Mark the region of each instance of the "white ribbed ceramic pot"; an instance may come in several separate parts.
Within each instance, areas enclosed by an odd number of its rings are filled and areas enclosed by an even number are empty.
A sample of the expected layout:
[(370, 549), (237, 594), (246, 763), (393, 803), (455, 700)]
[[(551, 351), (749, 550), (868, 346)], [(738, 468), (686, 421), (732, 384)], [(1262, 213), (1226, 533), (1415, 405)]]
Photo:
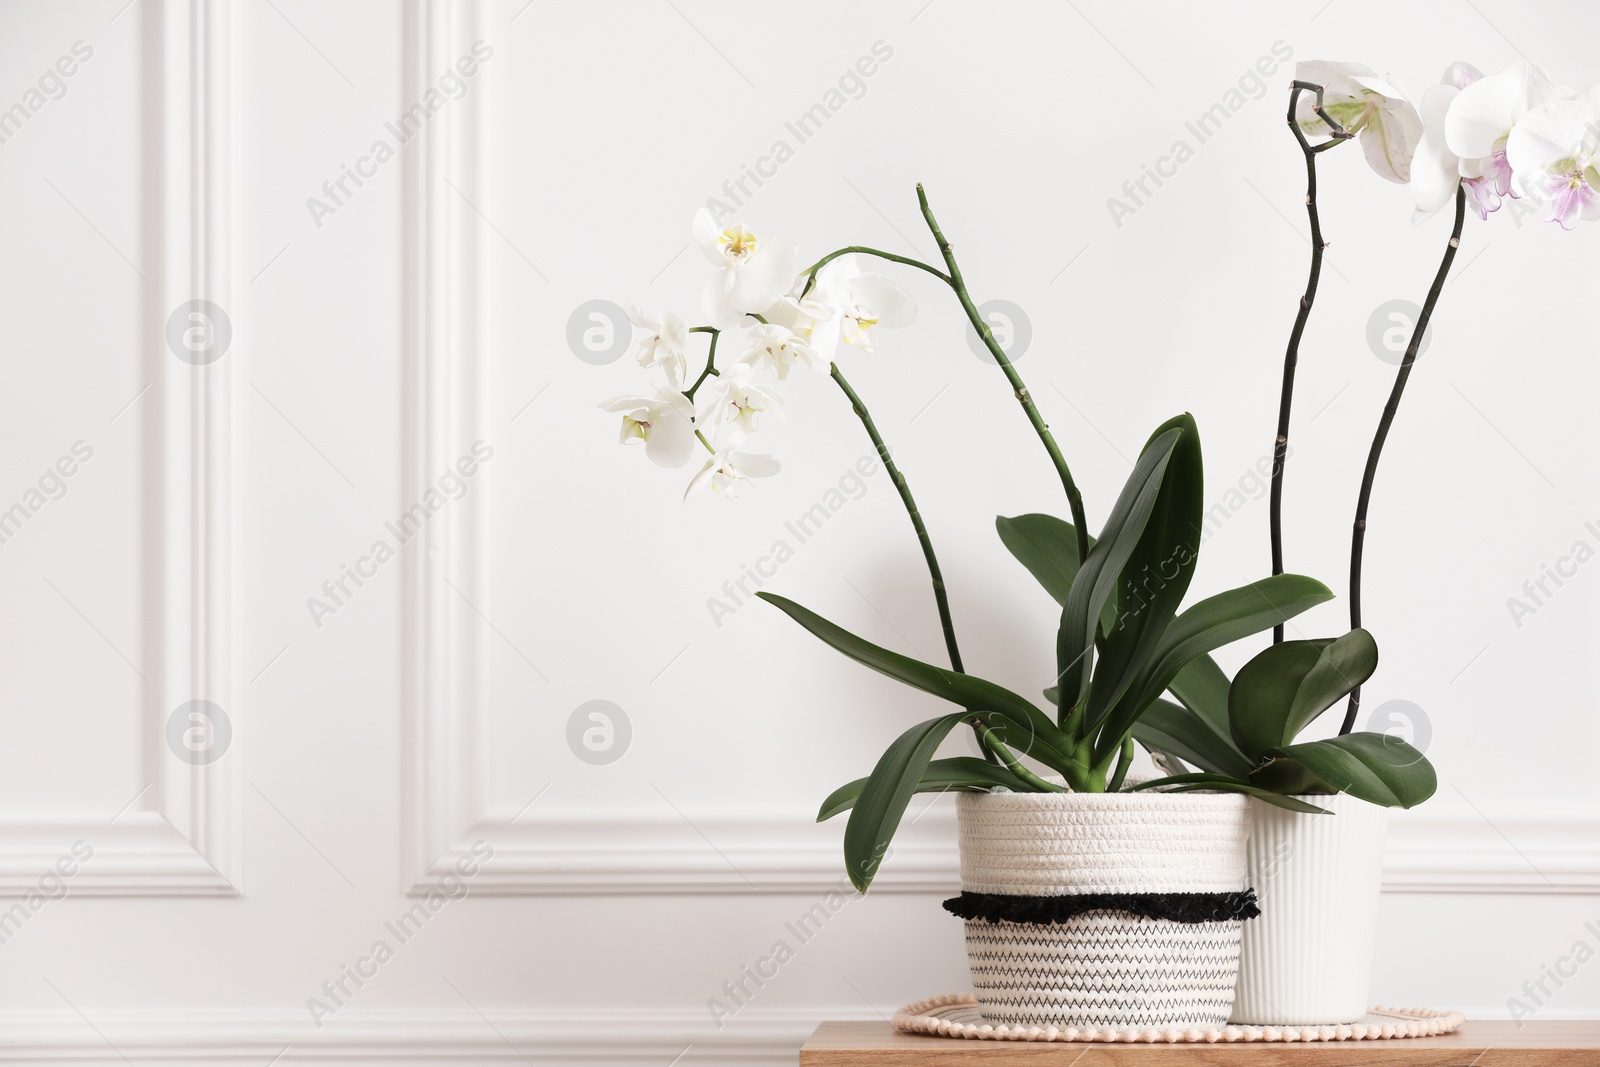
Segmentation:
[(1305, 795), (1298, 798), (1328, 810), (1330, 815), (1300, 814), (1252, 800), (1252, 828), (1248, 849), (1249, 878), (1257, 893), (1261, 915), (1246, 925), (1237, 993), (1231, 1021), (1275, 1025), (1344, 1024), (1362, 1018), (1367, 1008), (1389, 810), (1346, 795)]
[[(1002, 906), (1044, 904), (1085, 894), (1180, 895), (1182, 901), (1238, 896), (1244, 888), (1250, 808), (1246, 797), (1232, 794), (1166, 794), (1142, 793), (962, 793), (957, 799), (963, 901), (1003, 897)], [(1224, 1023), (1230, 1014), (1238, 972), (1241, 920), (1177, 921), (1112, 908), (1086, 911), (1055, 921), (1001, 921), (966, 915), (966, 941), (972, 980), (980, 1011), (990, 1024), (1119, 1028)]]

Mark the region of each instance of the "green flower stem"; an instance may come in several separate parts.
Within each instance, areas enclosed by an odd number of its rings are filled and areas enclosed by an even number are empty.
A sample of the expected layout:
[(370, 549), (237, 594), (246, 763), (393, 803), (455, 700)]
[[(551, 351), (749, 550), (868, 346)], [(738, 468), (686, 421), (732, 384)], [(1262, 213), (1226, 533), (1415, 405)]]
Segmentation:
[(815, 275), (820, 268), (835, 259), (848, 254), (862, 254), (918, 268), (936, 276), (947, 284), (951, 282), (951, 278), (933, 266), (916, 259), (863, 246), (849, 246), (830, 253), (802, 272), (808, 279), (802, 291), (802, 297), (810, 291), (815, 282)]
[[(1294, 386), (1300, 343), (1316, 295), (1324, 251), (1327, 245), (1322, 236), (1316, 198), (1316, 155), (1331, 146), (1341, 144), (1352, 136), (1323, 107), (1324, 87), (1311, 82), (1293, 81), (1286, 120), (1304, 155), (1307, 173), (1306, 203), (1311, 235), (1311, 265), (1308, 279), (1293, 326), (1284, 360), (1277, 433), (1275, 438), (1269, 509), (1272, 574), (1284, 574), (1282, 527), (1283, 477), (1287, 458)], [(1314, 148), (1309, 142), (1297, 119), (1298, 100), (1305, 91), (1315, 91), (1317, 101), (1313, 110), (1331, 130), (1332, 140)], [(1273, 629), (1273, 643), (1280, 643), (1284, 637), (1284, 626), (1280, 624)]]
[[(1455, 200), (1454, 225), (1442, 260), (1418, 318), (1372, 441), (1359, 493), (1352, 536), (1350, 579), (1350, 607), (1351, 629), (1361, 627), (1361, 577), (1368, 508), (1378, 465), (1386, 439), (1396, 415), (1422, 340), (1460, 244), (1465, 208), (1465, 187), (1458, 184)], [(1351, 691), (1340, 734), (1349, 734), (1353, 729), (1360, 706), (1360, 686)]]
[(1047, 781), (1036, 775), (1020, 762), (1016, 757), (981, 719), (975, 717), (971, 721), (978, 733), (980, 741), (985, 745), (986, 749), (997, 754), (1001, 762), (1019, 778), (1041, 792), (1068, 792), (1068, 788)]
[(715, 356), (717, 344), (720, 337), (720, 331), (712, 326), (690, 327), (689, 332), (694, 333), (704, 332), (709, 333), (711, 337), (706, 364), (700, 375), (690, 388), (683, 391), (683, 395), (692, 402), (696, 393), (708, 376), (719, 374), (715, 367)]
[[(954, 628), (942, 572), (927, 530), (906, 479), (895, 463), (867, 408), (834, 362), (830, 367), (831, 377), (844, 393), (867, 432), (906, 509), (920, 544), (931, 580), (946, 647), (953, 671), (965, 674)], [(986, 758), (995, 759), (995, 750), (990, 747), (988, 729), (975, 718), (970, 721), (984, 746)]]
[(1062, 481), (1072, 514), (1080, 560), (1086, 559), (1089, 551), (1087, 525), (1081, 496), (1065, 459), (1033, 401), (1027, 388), (1004, 351), (994, 338), (991, 328), (982, 319), (968, 292), (953, 253), (952, 247), (941, 231), (931, 211), (923, 187), (918, 183), (917, 194), (923, 216), (939, 248), (948, 272), (947, 282), (955, 292), (971, 324), (1005, 374), (1016, 396), (1045, 447)]

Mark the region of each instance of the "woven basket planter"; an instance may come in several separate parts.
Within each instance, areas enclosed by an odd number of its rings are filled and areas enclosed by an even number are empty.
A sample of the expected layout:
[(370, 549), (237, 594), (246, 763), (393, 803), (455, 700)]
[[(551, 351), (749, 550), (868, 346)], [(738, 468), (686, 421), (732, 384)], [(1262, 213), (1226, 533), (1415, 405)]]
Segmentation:
[(963, 894), (944, 906), (966, 920), (966, 942), (974, 990), (983, 1018), (992, 1025), (1120, 1028), (1223, 1024), (1229, 1019), (1238, 972), (1243, 921), (1256, 913), (1245, 879), (1250, 810), (1246, 797), (1232, 794), (963, 793), (957, 799)]

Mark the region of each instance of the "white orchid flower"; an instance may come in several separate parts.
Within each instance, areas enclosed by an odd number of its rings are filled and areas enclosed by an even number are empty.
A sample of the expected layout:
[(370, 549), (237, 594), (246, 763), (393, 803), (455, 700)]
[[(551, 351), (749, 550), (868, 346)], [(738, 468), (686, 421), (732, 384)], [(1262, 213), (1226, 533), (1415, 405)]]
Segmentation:
[(776, 414), (782, 399), (776, 390), (753, 383), (755, 365), (742, 361), (720, 372), (711, 391), (702, 402), (696, 416), (696, 423), (712, 430), (719, 440), (731, 446), (738, 444), (759, 428), (761, 416), (768, 413)]
[(814, 371), (827, 372), (827, 366), (805, 340), (796, 335), (788, 326), (770, 322), (756, 326), (751, 332), (753, 345), (741, 358), (741, 362), (767, 368), (778, 381), (786, 381), (792, 368), (800, 364)]
[(737, 326), (748, 312), (758, 312), (772, 304), (784, 293), (800, 266), (798, 244), (790, 238), (769, 234), (758, 236), (738, 221), (720, 228), (708, 209), (703, 208), (694, 216), (694, 239), (715, 269), (702, 294), (702, 311), (710, 325), (722, 330)]
[(1548, 220), (1571, 230), (1579, 217), (1587, 221), (1600, 218), (1600, 89), (1597, 84), (1575, 99), (1549, 101), (1523, 115), (1510, 132), (1504, 151), (1522, 192), (1549, 208)]
[(685, 499), (692, 495), (708, 490), (729, 498), (737, 497), (748, 479), (769, 477), (778, 473), (780, 466), (777, 460), (768, 455), (731, 451), (718, 451), (710, 456), (705, 464), (691, 481), (685, 492)]
[[(1325, 113), (1343, 126), (1348, 133), (1358, 136), (1368, 163), (1382, 178), (1402, 185), (1410, 180), (1412, 159), (1423, 132), (1422, 119), (1403, 91), (1367, 67), (1357, 64), (1317, 60), (1297, 63), (1295, 79), (1324, 86), (1323, 105)], [(1299, 98), (1296, 119), (1306, 136), (1328, 135), (1332, 131), (1315, 112), (1316, 96), (1304, 92)]]
[(687, 349), (689, 337), (689, 328), (685, 320), (674, 312), (664, 311), (658, 319), (652, 318), (631, 304), (627, 314), (635, 328), (645, 331), (647, 335), (640, 343), (638, 361), (642, 367), (660, 366), (665, 370), (668, 380), (674, 391), (681, 390), (687, 364)]
[(1500, 207), (1502, 197), (1518, 195), (1521, 190), (1514, 187), (1514, 170), (1506, 151), (1511, 130), (1527, 113), (1547, 103), (1571, 98), (1573, 92), (1552, 82), (1541, 69), (1527, 63), (1517, 63), (1498, 75), (1480, 78), (1463, 87), (1450, 104), (1444, 122), (1444, 137), (1446, 148), (1460, 159), (1460, 171), (1477, 201), (1481, 215)]
[[(1410, 185), (1417, 204), (1412, 221), (1421, 222), (1431, 217), (1450, 202), (1463, 178), (1460, 158), (1448, 146), (1445, 134), (1445, 122), (1450, 106), (1465, 87), (1481, 79), (1483, 73), (1470, 64), (1458, 61), (1447, 68), (1440, 83), (1424, 91), (1419, 107), (1424, 129), (1412, 162)], [(1482, 178), (1468, 179), (1469, 190), (1473, 192), (1478, 212), (1484, 218), (1499, 206), (1500, 198)]]
[(682, 467), (690, 458), (694, 442), (693, 410), (682, 394), (662, 394), (656, 397), (628, 396), (617, 397), (600, 405), (601, 410), (622, 413), (620, 442), (629, 445), (643, 443), (647, 457), (658, 465), (670, 468)]
[[(917, 306), (910, 292), (886, 275), (862, 271), (854, 256), (844, 256), (825, 265), (817, 272), (815, 286), (803, 297), (791, 296), (768, 316), (789, 314), (793, 331), (806, 339), (821, 361), (832, 363), (842, 342), (868, 352), (874, 351), (874, 328), (901, 328), (911, 325), (916, 316)], [(797, 283), (797, 291), (804, 288), (804, 278)]]
[[(1420, 222), (1434, 217), (1454, 196), (1461, 181), (1461, 157), (1453, 153), (1445, 140), (1445, 115), (1450, 114), (1451, 103), (1465, 88), (1483, 77), (1483, 72), (1467, 62), (1453, 62), (1438, 83), (1422, 91), (1422, 138), (1411, 161), (1411, 195), (1416, 198), (1416, 208), (1410, 221)], [(1500, 204), (1490, 189), (1493, 204), (1478, 194), (1478, 212), (1484, 218)], [(1473, 194), (1486, 187), (1479, 181)]]

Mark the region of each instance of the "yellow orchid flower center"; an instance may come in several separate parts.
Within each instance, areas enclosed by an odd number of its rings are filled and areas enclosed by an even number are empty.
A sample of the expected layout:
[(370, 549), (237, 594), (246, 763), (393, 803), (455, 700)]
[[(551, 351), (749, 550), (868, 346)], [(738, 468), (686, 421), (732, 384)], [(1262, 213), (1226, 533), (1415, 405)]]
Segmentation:
[(734, 260), (740, 260), (754, 253), (756, 245), (756, 236), (743, 225), (736, 225), (725, 229), (718, 235), (717, 242), (719, 250), (727, 257)]

